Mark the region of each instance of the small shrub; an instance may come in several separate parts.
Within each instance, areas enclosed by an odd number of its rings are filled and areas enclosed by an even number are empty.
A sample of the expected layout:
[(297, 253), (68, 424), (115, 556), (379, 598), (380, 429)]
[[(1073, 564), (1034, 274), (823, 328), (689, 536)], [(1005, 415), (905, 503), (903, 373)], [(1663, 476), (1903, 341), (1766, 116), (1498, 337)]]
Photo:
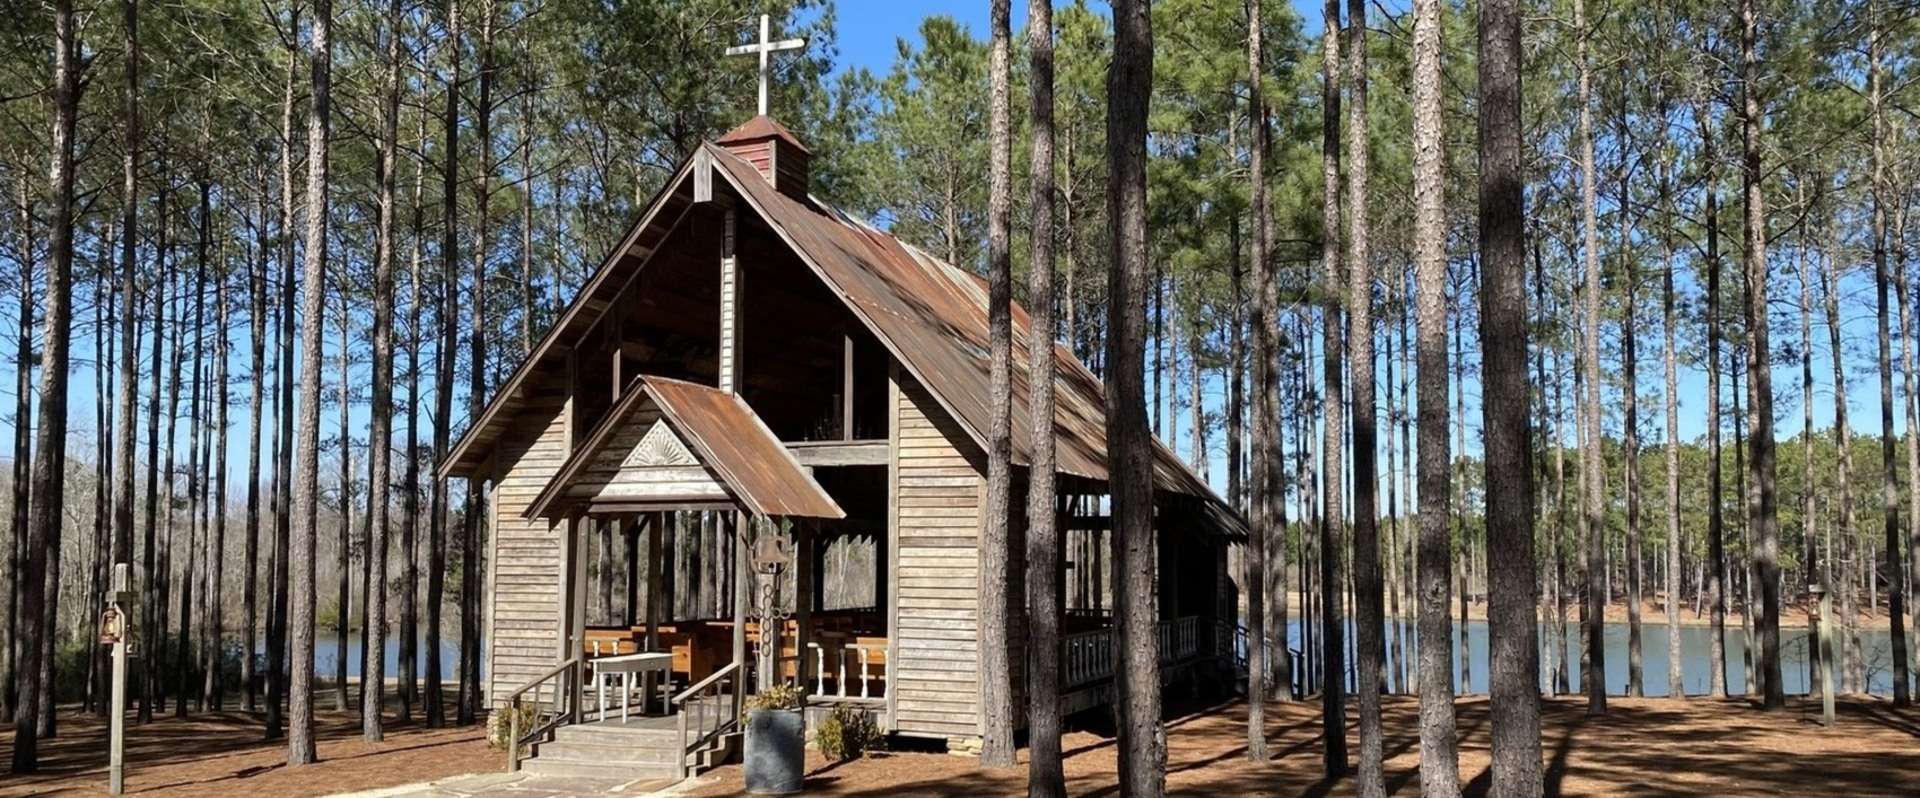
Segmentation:
[(520, 705), (516, 708), (500, 707), (489, 713), (487, 724), (487, 738), (490, 749), (503, 751), (507, 749), (511, 742), (508, 738), (511, 733), (510, 720), (517, 714), (519, 718), (519, 729), (523, 734), (534, 726), (537, 716), (535, 705), (530, 703)]
[(782, 683), (774, 685), (749, 696), (746, 700), (746, 707), (751, 710), (767, 710), (796, 709), (801, 707), (804, 694), (800, 688), (794, 685)]
[(824, 756), (836, 760), (847, 760), (859, 758), (876, 746), (880, 739), (879, 730), (868, 713), (843, 706), (835, 708), (818, 726), (815, 733), (815, 744)]

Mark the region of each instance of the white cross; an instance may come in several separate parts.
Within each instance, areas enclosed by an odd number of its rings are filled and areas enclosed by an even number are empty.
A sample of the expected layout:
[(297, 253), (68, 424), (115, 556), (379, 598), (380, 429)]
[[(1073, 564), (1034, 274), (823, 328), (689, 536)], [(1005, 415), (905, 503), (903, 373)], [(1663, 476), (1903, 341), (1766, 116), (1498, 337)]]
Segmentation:
[(803, 49), (807, 41), (797, 38), (773, 42), (769, 42), (770, 28), (770, 17), (764, 14), (760, 18), (760, 37), (757, 43), (732, 46), (725, 51), (726, 55), (750, 55), (757, 54), (759, 59), (758, 115), (768, 114), (769, 69), (770, 57), (773, 52)]

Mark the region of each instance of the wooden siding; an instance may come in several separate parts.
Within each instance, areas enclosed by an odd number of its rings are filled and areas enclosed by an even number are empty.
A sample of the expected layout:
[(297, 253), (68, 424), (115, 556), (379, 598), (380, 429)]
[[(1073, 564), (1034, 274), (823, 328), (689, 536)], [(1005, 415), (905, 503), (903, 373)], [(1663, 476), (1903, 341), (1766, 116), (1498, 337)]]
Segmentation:
[(976, 446), (922, 385), (900, 372), (896, 426), (898, 461), (894, 508), (897, 561), (892, 568), (897, 584), (897, 608), (891, 633), (897, 652), (893, 661), (894, 723), (900, 733), (934, 737), (978, 736), (978, 546), (984, 462)]
[(568, 423), (564, 405), (556, 404), (525, 409), (496, 449), (497, 464), (493, 512), (494, 530), (489, 539), (489, 561), (492, 574), (487, 615), (491, 632), (487, 649), (488, 699), (519, 687), (558, 661), (561, 653), (559, 631), (563, 609), (564, 527), (544, 519), (522, 519), (520, 514), (558, 470), (568, 454)]

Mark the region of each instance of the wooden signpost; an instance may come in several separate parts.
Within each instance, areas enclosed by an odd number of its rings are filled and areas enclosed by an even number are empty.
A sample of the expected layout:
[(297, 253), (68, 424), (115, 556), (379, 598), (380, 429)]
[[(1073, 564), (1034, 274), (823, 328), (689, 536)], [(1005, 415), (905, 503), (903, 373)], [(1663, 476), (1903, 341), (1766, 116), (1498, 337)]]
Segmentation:
[(131, 639), (130, 624), (124, 606), (131, 606), (135, 595), (130, 591), (129, 564), (118, 563), (113, 566), (111, 590), (106, 597), (106, 606), (102, 615), (100, 638), (102, 644), (111, 646), (112, 672), (110, 718), (110, 795), (121, 795), (124, 791), (124, 727), (126, 703), (127, 658)]

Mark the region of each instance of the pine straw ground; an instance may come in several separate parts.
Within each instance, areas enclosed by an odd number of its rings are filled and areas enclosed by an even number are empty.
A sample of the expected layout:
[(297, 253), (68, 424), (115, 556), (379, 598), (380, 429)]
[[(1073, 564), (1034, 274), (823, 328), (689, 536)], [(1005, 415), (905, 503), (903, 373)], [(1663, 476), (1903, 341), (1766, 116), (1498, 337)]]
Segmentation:
[[(270, 796), (310, 796), (426, 781), (475, 771), (501, 769), (505, 760), (487, 747), (482, 726), (430, 729), (421, 724), (400, 726), (389, 719), (384, 743), (362, 743), (357, 712), (316, 711), (316, 738), (320, 764), (288, 769), (285, 741), (264, 742), (262, 718), (231, 710), (226, 712), (192, 713), (188, 718), (158, 717), (152, 724), (127, 726), (127, 794), (159, 796), (225, 796), (229, 798), (266, 798)], [(40, 741), (41, 770), (33, 774), (0, 774), (0, 798), (33, 795), (107, 795), (107, 731), (105, 722), (62, 706), (58, 738)], [(10, 722), (0, 732), (0, 769), (10, 764), (14, 733)], [(333, 702), (329, 692), (316, 702), (329, 708)]]
[[(1793, 701), (1782, 713), (1762, 713), (1740, 700), (1612, 699), (1608, 716), (1587, 718), (1583, 699), (1553, 699), (1543, 703), (1543, 751), (1548, 795), (1920, 795), (1920, 710), (1894, 711), (1888, 702), (1870, 699), (1844, 700), (1836, 729), (1818, 726), (1818, 702)], [(1317, 703), (1270, 704), (1268, 724), (1272, 761), (1256, 765), (1245, 758), (1245, 705), (1239, 703), (1196, 710), (1169, 722), (1168, 792), (1205, 796), (1351, 795), (1352, 780), (1327, 783), (1320, 778), (1321, 735)], [(978, 768), (974, 760), (944, 754), (895, 752), (836, 765), (809, 751), (807, 794), (857, 796), (952, 796), (1025, 795), (1025, 748), (1018, 768), (991, 771)], [(1078, 796), (1118, 796), (1113, 740), (1087, 731), (1072, 731), (1064, 740), (1069, 793)], [(1391, 697), (1384, 704), (1389, 792), (1418, 795), (1417, 698)], [(1481, 695), (1458, 703), (1462, 777), (1467, 795), (1485, 794), (1489, 787), (1488, 701)], [(739, 766), (728, 766), (707, 775), (695, 795), (734, 795), (742, 789)], [(1350, 703), (1348, 737), (1351, 757), (1357, 757), (1357, 719)]]
[[(1830, 730), (1818, 726), (1818, 702), (1793, 701), (1783, 713), (1761, 713), (1742, 700), (1613, 699), (1611, 715), (1589, 719), (1579, 698), (1545, 701), (1543, 744), (1549, 794), (1808, 795), (1920, 795), (1920, 710), (1894, 711), (1886, 700), (1853, 699), (1842, 702), (1839, 726)], [(284, 743), (261, 741), (259, 720), (237, 712), (197, 714), (186, 720), (167, 719), (129, 729), (129, 793), (143, 795), (305, 796), (423, 782), (459, 774), (500, 770), (502, 756), (486, 747), (479, 727), (433, 730), (416, 726), (391, 728), (384, 744), (362, 744), (353, 713), (319, 712), (320, 765), (286, 768)], [(1320, 779), (1318, 704), (1271, 704), (1268, 712), (1272, 761), (1259, 766), (1245, 759), (1245, 706), (1237, 704), (1187, 708), (1169, 723), (1169, 792), (1190, 795), (1348, 795), (1354, 791), (1350, 779), (1329, 784)], [(1019, 769), (982, 771), (973, 760), (941, 753), (897, 751), (834, 765), (810, 752), (807, 794), (853, 796), (981, 796), (1025, 794), (1024, 748)], [(105, 794), (105, 728), (95, 720), (63, 713), (61, 736), (44, 744), (42, 773), (0, 776), (0, 796)], [(1116, 796), (1114, 741), (1082, 728), (1064, 738), (1069, 791), (1075, 795)], [(1399, 795), (1417, 795), (1416, 699), (1394, 696), (1385, 701), (1389, 788)], [(1488, 789), (1488, 714), (1483, 695), (1460, 701), (1461, 772), (1470, 796)], [(739, 794), (741, 774), (736, 764), (702, 776), (692, 794), (706, 796)], [(0, 730), (0, 764), (11, 754), (12, 730)], [(1354, 707), (1349, 706), (1349, 747), (1357, 755)]]

